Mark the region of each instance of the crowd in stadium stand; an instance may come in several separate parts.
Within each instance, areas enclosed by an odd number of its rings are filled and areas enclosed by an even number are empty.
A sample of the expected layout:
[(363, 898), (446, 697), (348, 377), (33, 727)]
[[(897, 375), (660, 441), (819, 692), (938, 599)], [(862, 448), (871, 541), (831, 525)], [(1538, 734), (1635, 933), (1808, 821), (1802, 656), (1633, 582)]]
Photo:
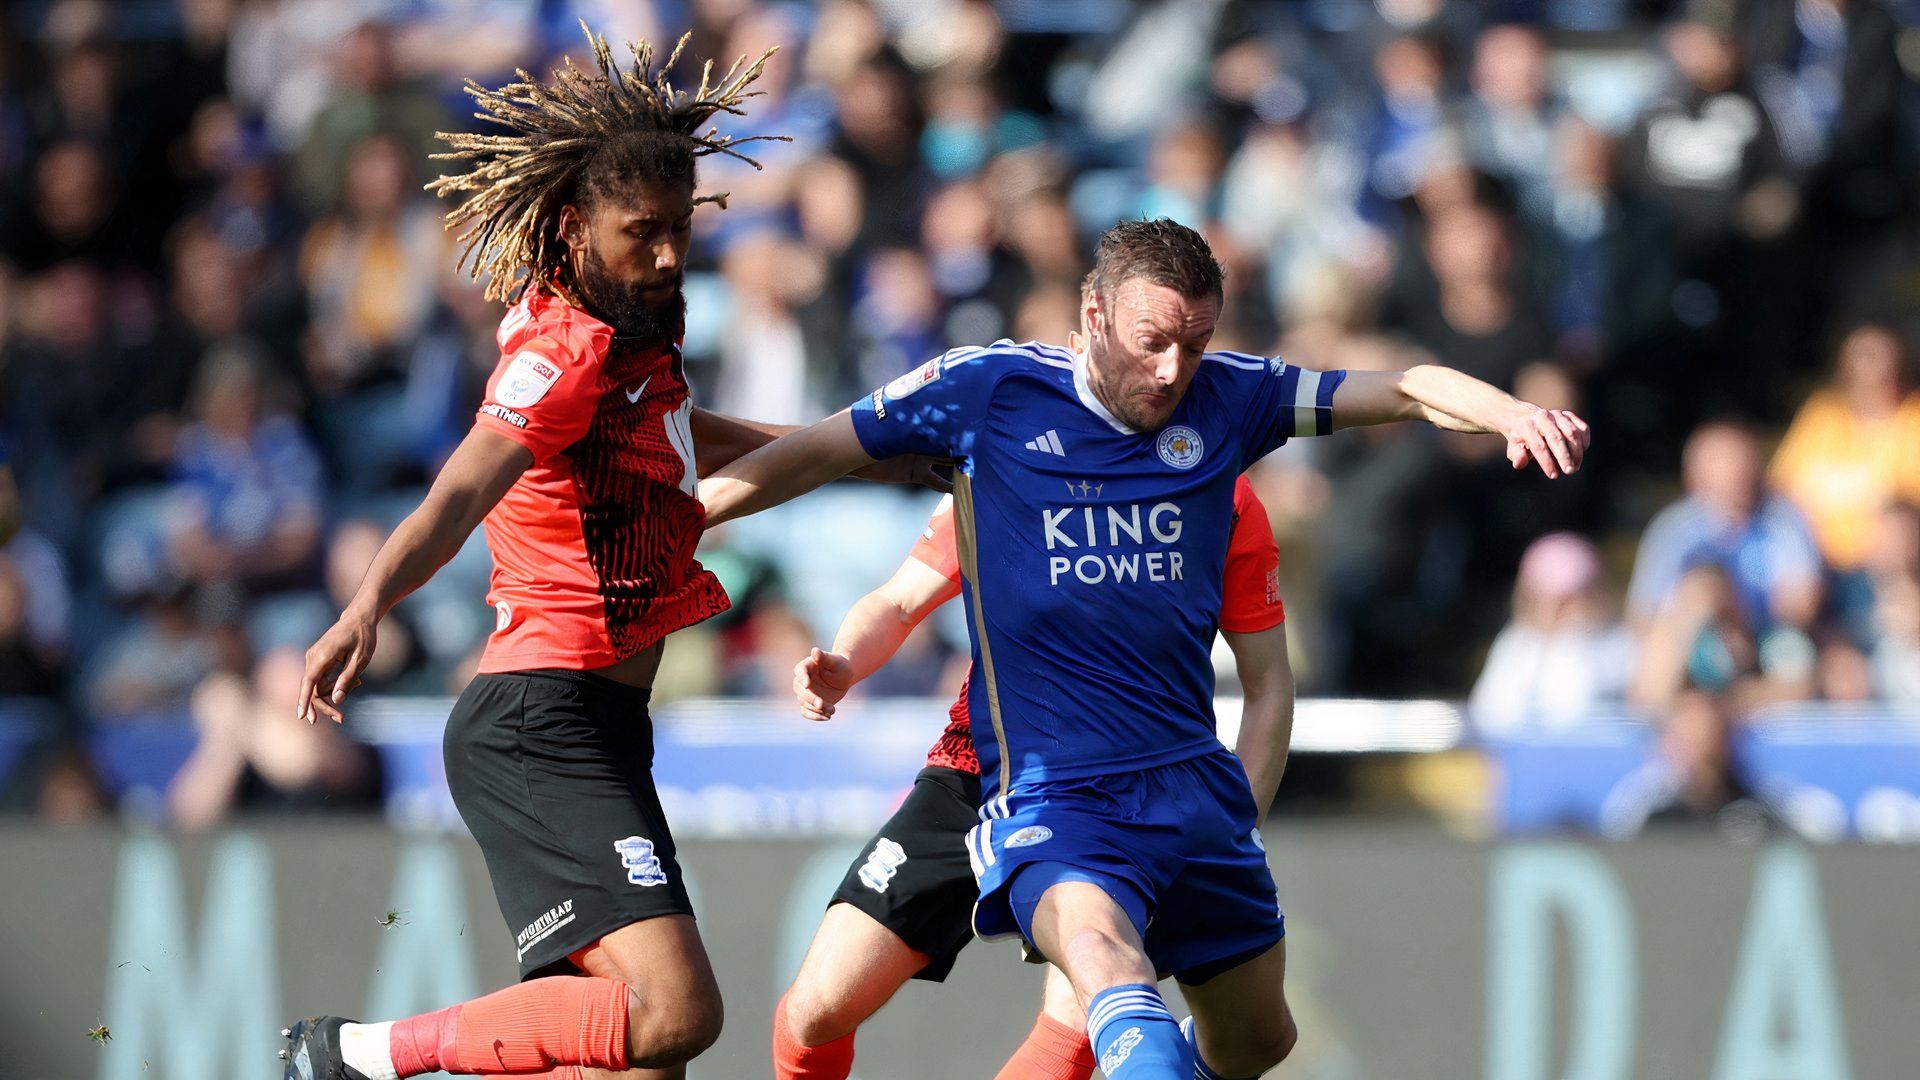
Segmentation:
[[(101, 807), (97, 734), (190, 726), (201, 736), (156, 811), (186, 825), (214, 821), (236, 805), (366, 805), (375, 784), (364, 747), (292, 718), (301, 652), (331, 620), (385, 537), (471, 421), (499, 313), (460, 273), (431, 195), (433, 133), (471, 123), (460, 79), (491, 85), (581, 50), (580, 17), (615, 41), (694, 34), (688, 55), (726, 59), (781, 46), (739, 131), (792, 136), (753, 146), (765, 170), (708, 157), (701, 188), (732, 195), (697, 219), (685, 350), (704, 406), (765, 421), (808, 422), (949, 347), (1001, 338), (1065, 340), (1095, 236), (1123, 216), (1168, 216), (1205, 230), (1229, 275), (1216, 345), (1322, 367), (1389, 369), (1435, 359), (1592, 421), (1590, 468), (1560, 483), (1510, 472), (1498, 442), (1398, 425), (1287, 445), (1253, 473), (1280, 539), (1303, 694), (1466, 697), (1490, 732), (1573, 726), (1598, 709), (1631, 709), (1665, 725), (1711, 803), (1727, 726), (1761, 702), (1818, 698), (1920, 704), (1920, 243), (1916, 75), (1920, 28), (1876, 0), (1199, 3), (675, 0), (48, 0), (0, 12), (0, 419), (25, 527), (0, 554), (0, 686), (11, 749), (0, 760), (9, 804), (69, 821)], [(821, 568), (816, 531), (739, 529), (709, 542), (736, 610), (676, 639), (661, 693), (778, 694), (793, 659), (830, 634), (845, 606), (905, 553)], [(441, 695), (459, 687), (493, 621), (483, 603), (487, 559), (479, 541), (386, 621), (366, 691)], [(951, 626), (919, 636), (876, 690), (943, 693), (965, 644)], [(840, 528), (925, 514), (927, 494), (853, 485), (833, 496)]]

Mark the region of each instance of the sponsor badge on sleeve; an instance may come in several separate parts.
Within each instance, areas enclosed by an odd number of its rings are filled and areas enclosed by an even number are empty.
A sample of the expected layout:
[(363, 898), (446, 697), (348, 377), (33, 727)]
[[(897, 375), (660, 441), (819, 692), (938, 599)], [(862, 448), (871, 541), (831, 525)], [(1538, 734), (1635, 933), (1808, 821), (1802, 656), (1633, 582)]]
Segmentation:
[(523, 350), (512, 360), (499, 377), (494, 389), (494, 401), (510, 408), (524, 408), (539, 402), (562, 374), (556, 365), (536, 352)]
[(942, 366), (939, 357), (929, 361), (913, 371), (898, 377), (887, 384), (885, 392), (887, 398), (897, 400), (904, 398), (926, 385), (938, 380), (942, 374)]

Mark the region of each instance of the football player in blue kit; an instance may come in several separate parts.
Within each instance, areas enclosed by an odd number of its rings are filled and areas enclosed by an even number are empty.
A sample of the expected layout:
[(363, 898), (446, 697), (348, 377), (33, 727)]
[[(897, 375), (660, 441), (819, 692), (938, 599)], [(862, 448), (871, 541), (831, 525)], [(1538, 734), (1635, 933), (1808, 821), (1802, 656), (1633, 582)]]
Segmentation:
[[(1244, 771), (1215, 736), (1209, 651), (1219, 617), (1236, 476), (1290, 438), (1407, 419), (1506, 438), (1509, 462), (1556, 477), (1578, 470), (1588, 443), (1588, 426), (1570, 412), (1540, 409), (1457, 371), (1428, 364), (1400, 372), (1316, 371), (1272, 358), (1206, 350), (1220, 309), (1223, 272), (1200, 235), (1162, 219), (1124, 222), (1102, 237), (1069, 346), (1005, 342), (950, 351), (817, 425), (775, 441), (699, 484), (710, 526), (775, 505), (877, 460), (913, 453), (954, 459), (956, 522), (976, 673), (970, 692), (984, 803), (968, 844), (980, 891), (973, 924), (980, 937), (1015, 936), (1066, 972), (1084, 1008), (1094, 1048), (1109, 1077), (1255, 1077), (1284, 1058), (1296, 1035), (1284, 995), (1284, 927)], [(1160, 972), (1175, 976), (1194, 1018), (1177, 1026), (1156, 988)]]

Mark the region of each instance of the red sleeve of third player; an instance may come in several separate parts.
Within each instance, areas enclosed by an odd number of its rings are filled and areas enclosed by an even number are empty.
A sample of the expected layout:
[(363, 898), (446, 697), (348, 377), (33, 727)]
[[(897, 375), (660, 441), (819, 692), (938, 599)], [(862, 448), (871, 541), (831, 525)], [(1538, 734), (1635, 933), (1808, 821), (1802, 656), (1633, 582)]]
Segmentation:
[(1235, 522), (1228, 553), (1220, 625), (1221, 630), (1236, 633), (1256, 633), (1280, 625), (1284, 620), (1284, 607), (1280, 596), (1278, 550), (1265, 508), (1243, 475), (1237, 481), (1234, 506)]
[(942, 498), (909, 555), (957, 584), (962, 578), (958, 560), (953, 500), (950, 495)]
[(587, 433), (602, 397), (600, 360), (591, 349), (578, 348), (552, 336), (538, 336), (503, 355), (489, 381), (487, 392), (476, 418), (477, 425), (499, 433), (530, 449), (538, 465), (581, 439)]

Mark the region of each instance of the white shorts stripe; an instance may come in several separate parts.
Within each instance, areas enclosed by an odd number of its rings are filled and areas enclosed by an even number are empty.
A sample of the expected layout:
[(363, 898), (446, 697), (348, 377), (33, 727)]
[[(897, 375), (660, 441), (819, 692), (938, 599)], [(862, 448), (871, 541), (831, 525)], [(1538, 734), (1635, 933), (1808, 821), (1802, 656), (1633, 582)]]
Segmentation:
[(996, 865), (997, 859), (992, 843), (992, 819), (981, 823), (977, 828), (981, 834), (980, 843), (984, 864), (989, 867)]

